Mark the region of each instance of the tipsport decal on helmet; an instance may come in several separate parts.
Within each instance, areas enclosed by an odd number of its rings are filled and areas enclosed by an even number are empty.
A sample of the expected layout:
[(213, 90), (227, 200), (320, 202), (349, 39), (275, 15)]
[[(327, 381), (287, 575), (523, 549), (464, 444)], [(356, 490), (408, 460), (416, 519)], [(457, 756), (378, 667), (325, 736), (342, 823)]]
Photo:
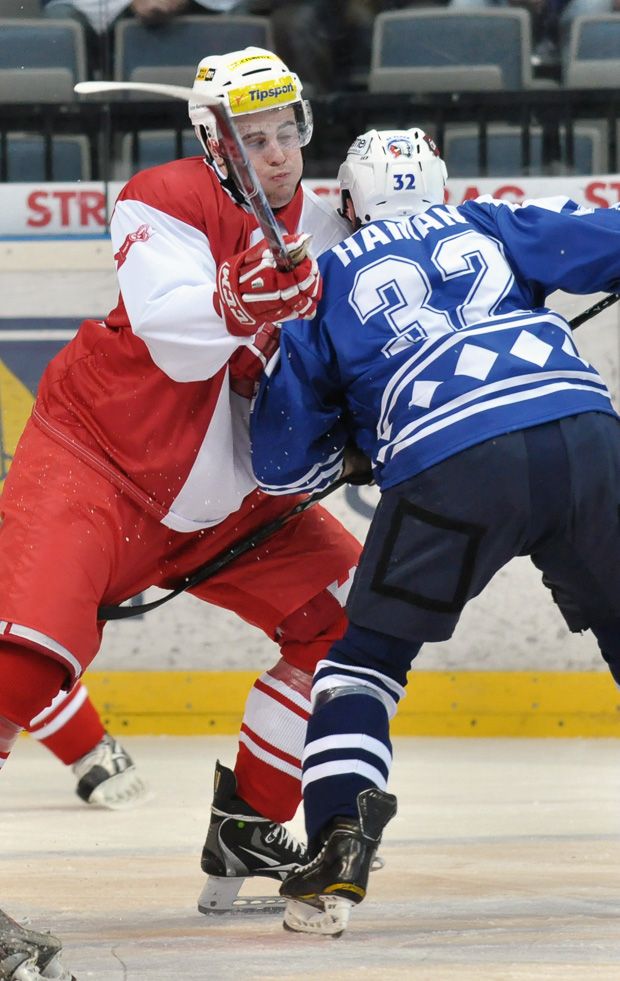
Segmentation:
[(230, 111), (234, 114), (242, 114), (264, 109), (277, 107), (290, 104), (299, 100), (299, 91), (291, 74), (262, 84), (258, 83), (230, 91), (228, 95)]
[[(289, 69), (279, 56), (265, 49), (254, 47), (248, 47), (241, 50), (223, 55), (207, 55), (198, 65), (193, 87), (195, 93), (208, 96), (222, 102), (234, 118), (270, 110), (293, 110), (296, 129), (295, 141), (289, 139), (287, 146), (303, 148), (310, 140), (313, 128), (312, 112), (309, 103), (302, 96), (303, 85), (295, 72)], [(190, 98), (188, 106), (190, 119), (207, 158), (224, 187), (240, 202), (244, 201), (243, 193), (236, 185), (231, 174), (220, 167), (219, 158), (225, 160), (219, 150), (217, 124), (209, 107)]]
[[(240, 51), (222, 55), (210, 55), (201, 60), (198, 66), (193, 86), (195, 92), (222, 101), (232, 114), (248, 113), (293, 104), (299, 106), (299, 115), (309, 116), (309, 106), (302, 96), (302, 83), (296, 74), (287, 67), (280, 57), (264, 49), (249, 47)], [(215, 138), (215, 130), (212, 117), (208, 107), (189, 98), (189, 114), (194, 126), (205, 125), (210, 138)]]

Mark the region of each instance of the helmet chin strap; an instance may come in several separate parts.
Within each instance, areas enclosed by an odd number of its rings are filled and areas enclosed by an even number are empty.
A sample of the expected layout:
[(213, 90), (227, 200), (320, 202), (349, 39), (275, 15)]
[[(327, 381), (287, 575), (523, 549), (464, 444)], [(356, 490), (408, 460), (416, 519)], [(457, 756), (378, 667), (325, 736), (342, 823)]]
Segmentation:
[[(244, 205), (248, 205), (248, 201), (238, 186), (231, 172), (231, 168), (227, 165), (225, 174), (213, 158), (211, 164), (215, 171), (221, 184), (224, 188), (231, 196), (236, 203)], [(223, 158), (225, 162), (227, 159)]]
[(218, 142), (211, 139), (205, 126), (201, 124), (195, 127), (196, 133), (205, 153), (205, 159), (208, 164), (215, 172), (221, 184), (237, 204), (247, 204), (246, 198), (241, 191), (232, 175), (232, 169), (227, 163), (225, 155), (221, 154), (217, 154), (224, 163), (226, 169), (224, 170), (217, 160), (210, 146), (211, 142)]

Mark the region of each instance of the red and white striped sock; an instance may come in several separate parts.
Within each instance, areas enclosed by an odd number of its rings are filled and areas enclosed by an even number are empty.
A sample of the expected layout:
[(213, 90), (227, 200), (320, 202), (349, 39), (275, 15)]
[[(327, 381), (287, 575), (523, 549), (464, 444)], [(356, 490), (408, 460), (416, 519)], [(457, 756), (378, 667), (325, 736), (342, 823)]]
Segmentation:
[(261, 814), (280, 823), (293, 818), (301, 799), (301, 761), (310, 709), (311, 675), (281, 660), (276, 665), (257, 679), (247, 699), (241, 730), (239, 748), (235, 768), (238, 795)]
[(68, 692), (61, 690), (49, 706), (32, 719), (27, 731), (66, 765), (70, 765), (93, 749), (105, 734), (105, 729), (84, 685), (80, 681)]
[(19, 734), (27, 724), (27, 720), (43, 705), (49, 704), (54, 692), (58, 691), (66, 677), (65, 667), (46, 656), (15, 643), (0, 640), (0, 768), (5, 764)]

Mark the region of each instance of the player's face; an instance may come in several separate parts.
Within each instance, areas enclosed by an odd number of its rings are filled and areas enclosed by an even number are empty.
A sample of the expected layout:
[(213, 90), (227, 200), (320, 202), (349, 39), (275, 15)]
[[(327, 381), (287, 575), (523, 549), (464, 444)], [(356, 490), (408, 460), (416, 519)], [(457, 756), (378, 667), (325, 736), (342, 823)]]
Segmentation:
[(236, 120), (238, 131), (270, 204), (274, 208), (282, 207), (289, 203), (301, 178), (303, 165), (296, 121), (293, 107), (282, 108), (243, 115)]

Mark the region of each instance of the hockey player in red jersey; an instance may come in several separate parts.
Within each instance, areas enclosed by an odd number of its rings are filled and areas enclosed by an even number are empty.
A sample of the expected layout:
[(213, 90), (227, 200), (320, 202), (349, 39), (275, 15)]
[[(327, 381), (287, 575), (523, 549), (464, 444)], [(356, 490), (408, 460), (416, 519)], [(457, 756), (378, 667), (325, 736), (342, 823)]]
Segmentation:
[[(288, 273), (278, 272), (250, 211), (228, 173), (209, 110), (190, 104), (190, 114), (206, 153), (138, 173), (121, 191), (110, 225), (120, 291), (117, 307), (103, 320), (88, 320), (44, 372), (33, 412), (17, 448), (0, 504), (0, 756), (7, 756), (18, 732), (64, 687), (71, 686), (98, 653), (103, 625), (96, 613), (102, 604), (118, 604), (151, 585), (174, 587), (209, 558), (287, 510), (300, 498), (272, 498), (257, 490), (249, 456), (249, 399), (268, 350), (278, 342), (273, 322), (313, 314), (322, 288), (316, 261), (307, 255)], [(206, 911), (229, 908), (245, 875), (280, 877), (305, 858), (305, 849), (281, 825), (295, 813), (300, 799), (301, 761), (313, 668), (345, 628), (344, 604), (360, 544), (318, 504), (287, 523), (276, 535), (191, 591), (197, 597), (235, 612), (279, 643), (281, 659), (258, 679), (248, 698), (234, 773), (218, 763), (211, 820), (202, 863), (210, 878), (199, 904)], [(272, 53), (254, 48), (202, 60), (194, 86), (226, 101), (291, 250), (311, 248), (315, 255), (342, 239), (351, 229), (335, 212), (301, 184), (302, 148), (311, 136), (311, 117), (297, 77)]]

